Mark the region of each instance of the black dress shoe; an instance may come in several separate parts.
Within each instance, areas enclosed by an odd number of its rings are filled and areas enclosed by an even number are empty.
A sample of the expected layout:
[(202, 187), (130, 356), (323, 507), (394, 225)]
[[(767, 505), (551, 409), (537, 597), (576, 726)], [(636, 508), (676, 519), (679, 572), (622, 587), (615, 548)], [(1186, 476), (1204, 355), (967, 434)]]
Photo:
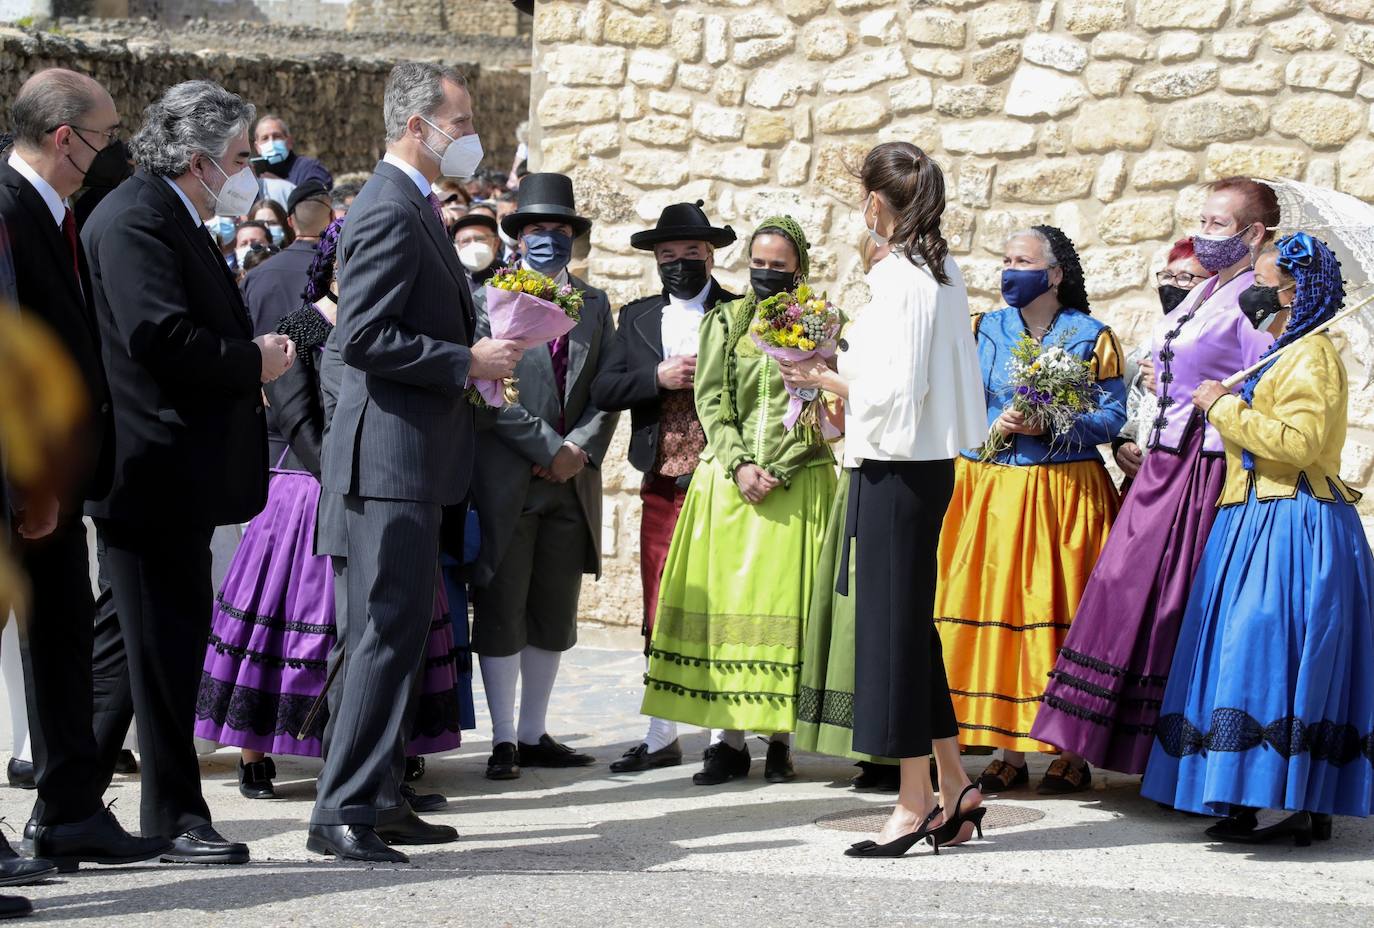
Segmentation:
[(765, 760), (765, 782), (776, 784), (790, 782), (796, 778), (796, 774), (789, 745), (783, 742), (770, 741)]
[(33, 763), (13, 757), (9, 761), (7, 767), (7, 776), (8, 782), (11, 787), (29, 790), (36, 789), (35, 770)]
[(114, 768), (115, 773), (123, 775), (133, 775), (139, 773), (139, 765), (132, 751), (128, 749), (122, 749), (119, 753), (116, 760)]
[(241, 757), (238, 763), (239, 793), (247, 799), (272, 799), (276, 797), (272, 780), (276, 775), (275, 761), (269, 756), (258, 762), (245, 764)]
[(28, 899), (20, 896), (0, 896), (0, 918), (11, 918), (27, 916), (33, 912), (32, 905)]
[(426, 762), (423, 756), (406, 757), (404, 776), (404, 780), (406, 783), (417, 781), (423, 777), (426, 771)]
[(737, 777), (747, 776), (751, 761), (747, 746), (742, 749), (735, 749), (722, 741), (708, 747), (704, 754), (703, 769), (693, 775), (693, 783), (697, 785), (710, 786), (722, 784)]
[(632, 773), (652, 769), (671, 767), (681, 765), (683, 758), (683, 754), (679, 739), (674, 741), (657, 751), (649, 752), (647, 743), (641, 743), (627, 752), (619, 759), (610, 764), (610, 770), (614, 773)]
[(487, 762), (486, 777), (493, 780), (509, 780), (519, 778), (521, 758), (515, 744), (507, 742), (496, 744)]
[(900, 768), (896, 765), (879, 764), (872, 762), (862, 761), (857, 764), (860, 768), (860, 773), (851, 778), (850, 785), (857, 791), (898, 792), (900, 787)]
[(459, 840), (458, 832), (450, 826), (427, 823), (419, 818), (414, 812), (410, 811), (396, 820), (376, 825), (375, 834), (385, 843), (391, 845), (424, 845), (449, 843)]
[(316, 853), (333, 856), (340, 859), (376, 863), (389, 863), (404, 864), (409, 862), (409, 858), (403, 853), (387, 846), (372, 827), (360, 825), (311, 825), (308, 830), (307, 849)]
[(208, 823), (191, 829), (173, 838), (171, 850), (162, 855), (162, 861), (169, 863), (213, 864), (245, 864), (249, 862), (249, 847), (245, 844), (226, 840)]
[(172, 842), (158, 837), (135, 837), (124, 830), (108, 807), (83, 821), (69, 824), (49, 825), (34, 825), (32, 837), (34, 857), (49, 859), (57, 865), (59, 872), (75, 872), (81, 862), (113, 865), (133, 863), (153, 859), (172, 848)]
[(554, 741), (548, 734), (543, 734), (536, 745), (519, 743), (518, 748), (520, 763), (527, 767), (565, 768), (589, 766), (595, 763), (595, 758), (586, 754), (579, 753), (567, 746)]
[(57, 866), (52, 861), (40, 858), (30, 859), (20, 857), (9, 844), (6, 838), (0, 833), (0, 886), (25, 885), (39, 881), (57, 872)]
[(400, 788), (400, 793), (414, 812), (421, 813), (436, 810), (445, 807), (448, 803), (447, 797), (437, 793), (429, 794), (419, 794), (410, 784), (403, 784)]

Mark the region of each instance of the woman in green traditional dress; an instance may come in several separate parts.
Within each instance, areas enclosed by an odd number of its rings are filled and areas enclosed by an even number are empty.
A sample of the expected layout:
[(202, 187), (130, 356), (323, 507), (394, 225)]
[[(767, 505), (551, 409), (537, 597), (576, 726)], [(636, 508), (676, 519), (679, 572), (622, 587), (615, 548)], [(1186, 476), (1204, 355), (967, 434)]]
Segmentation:
[(792, 289), (807, 278), (809, 267), (806, 236), (790, 216), (766, 219), (750, 238), (751, 295), (715, 308), (702, 321), (694, 397), (707, 444), (685, 500), (666, 562), (652, 641), (643, 713), (718, 730), (693, 783), (712, 786), (749, 773), (746, 730), (771, 735), (764, 776), (771, 783), (794, 779), (789, 733), (794, 729), (804, 625), (836, 480), (834, 460), (829, 446), (803, 429), (789, 430), (782, 424), (790, 401), (776, 363), (759, 349), (748, 332), (759, 300)]

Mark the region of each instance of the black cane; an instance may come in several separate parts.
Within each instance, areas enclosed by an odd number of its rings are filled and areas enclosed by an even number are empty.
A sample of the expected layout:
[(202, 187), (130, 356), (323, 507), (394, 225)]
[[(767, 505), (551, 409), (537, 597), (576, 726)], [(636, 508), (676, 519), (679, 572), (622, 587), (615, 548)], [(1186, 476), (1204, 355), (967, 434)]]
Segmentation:
[(296, 737), (298, 741), (308, 740), (309, 733), (319, 712), (324, 708), (328, 694), (340, 669), (343, 665), (346, 655), (342, 650), (337, 660), (329, 673), (322, 691), (313, 703)]

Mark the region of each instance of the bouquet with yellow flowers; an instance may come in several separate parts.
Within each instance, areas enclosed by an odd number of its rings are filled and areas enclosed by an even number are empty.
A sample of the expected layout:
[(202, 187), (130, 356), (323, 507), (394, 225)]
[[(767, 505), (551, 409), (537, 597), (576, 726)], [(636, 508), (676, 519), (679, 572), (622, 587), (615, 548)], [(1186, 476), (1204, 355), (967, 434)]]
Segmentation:
[[(1024, 334), (1014, 348), (1008, 366), (1008, 389), (1013, 393), (1009, 408), (1024, 414), (1026, 426), (1043, 428), (1051, 445), (1064, 441), (1078, 418), (1097, 409), (1102, 392), (1094, 380), (1092, 364), (1071, 354), (1061, 345), (1043, 346), (1030, 335)], [(979, 461), (992, 461), (1011, 447), (1011, 440), (994, 426), (979, 451)]]
[[(526, 268), (501, 268), (486, 284), (486, 303), (492, 338), (516, 341), (527, 350), (568, 334), (579, 322), (584, 300), (583, 293), (568, 284), (560, 285), (547, 276)], [(518, 403), (519, 396), (514, 377), (504, 381), (476, 380), (469, 395), (474, 404), (501, 407), (505, 402)]]
[[(827, 359), (834, 356), (843, 319), (841, 312), (823, 293), (818, 294), (807, 283), (801, 283), (795, 291), (779, 293), (759, 303), (750, 329), (753, 340), (763, 352), (776, 360), (800, 361), (819, 356)], [(833, 440), (842, 434), (830, 418), (828, 410), (815, 389), (797, 390), (787, 387), (791, 400), (783, 423), (789, 431), (800, 423), (811, 439)]]

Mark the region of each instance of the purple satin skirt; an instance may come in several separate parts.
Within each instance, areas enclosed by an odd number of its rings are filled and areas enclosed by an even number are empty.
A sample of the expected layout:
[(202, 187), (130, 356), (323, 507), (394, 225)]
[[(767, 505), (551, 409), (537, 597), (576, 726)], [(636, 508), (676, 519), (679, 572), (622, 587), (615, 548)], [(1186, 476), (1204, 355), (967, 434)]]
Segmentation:
[[(334, 582), (330, 558), (312, 554), (320, 484), (307, 472), (273, 470), (266, 507), (247, 527), (218, 594), (197, 702), (195, 734), (207, 740), (271, 754), (319, 756), (328, 710), (319, 711), (308, 732), (300, 732), (312, 705), (326, 685), (328, 655), (336, 640)], [(460, 687), (471, 687), (470, 663), (456, 646), (443, 585), (440, 581), (423, 669), (424, 679), (407, 753), (412, 756), (455, 750), (461, 743)]]
[(1030, 737), (1084, 756), (1092, 765), (1131, 774), (1143, 773), (1149, 758), (1162, 700), (1191, 586), (1213, 523), (1225, 477), (1225, 458), (1201, 453), (1204, 430), (1196, 419), (1188, 430), (1179, 453), (1157, 450), (1150, 452), (1129, 491), (1086, 588), (1050, 679)]

